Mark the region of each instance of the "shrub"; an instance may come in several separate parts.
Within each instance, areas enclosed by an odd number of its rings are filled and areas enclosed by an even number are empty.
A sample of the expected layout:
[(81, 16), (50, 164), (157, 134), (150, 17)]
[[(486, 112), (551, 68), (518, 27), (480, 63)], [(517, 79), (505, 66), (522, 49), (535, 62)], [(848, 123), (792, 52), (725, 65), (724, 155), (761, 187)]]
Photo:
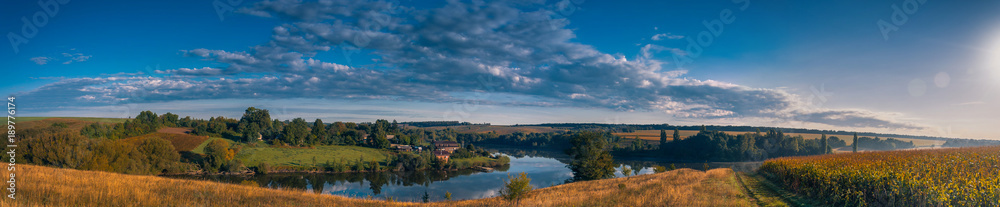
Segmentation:
[(267, 174), (268, 171), (270, 171), (270, 166), (265, 162), (263, 162), (259, 164), (254, 168), (254, 172), (257, 174)]
[(223, 165), (227, 164), (229, 160), (232, 160), (234, 153), (232, 149), (229, 149), (229, 144), (225, 141), (221, 139), (217, 139), (212, 141), (206, 146), (204, 151), (206, 156), (205, 160), (203, 164), (205, 170), (209, 172), (215, 172), (222, 169)]
[(508, 200), (517, 201), (530, 191), (533, 189), (530, 185), (530, 178), (528, 178), (526, 173), (520, 172), (518, 177), (514, 177), (509, 174), (503, 189), (501, 189), (500, 193), (502, 197)]
[(661, 173), (667, 171), (667, 170), (664, 166), (656, 165), (654, 167), (653, 165), (654, 172), (657, 173)]

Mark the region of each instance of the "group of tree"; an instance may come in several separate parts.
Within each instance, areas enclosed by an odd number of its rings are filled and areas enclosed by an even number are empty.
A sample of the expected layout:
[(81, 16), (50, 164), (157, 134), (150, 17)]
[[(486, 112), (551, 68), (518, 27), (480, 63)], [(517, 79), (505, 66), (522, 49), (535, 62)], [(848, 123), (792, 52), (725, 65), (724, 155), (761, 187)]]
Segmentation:
[(484, 149), (475, 147), (473, 144), (466, 144), (465, 147), (460, 148), (455, 150), (450, 156), (451, 159), (474, 158), (472, 157), (490, 157), (492, 156), (490, 152)]
[(536, 147), (553, 148), (561, 150), (569, 147), (570, 140), (575, 132), (560, 132), (538, 133), (532, 133), (516, 132), (508, 134), (501, 134), (490, 132), (486, 133), (465, 133), (457, 134), (457, 140), (466, 143), (472, 143), (490, 145), (499, 145), (525, 147)]
[(228, 142), (220, 139), (215, 139), (208, 143), (204, 149), (205, 155), (202, 163), (202, 169), (208, 172), (213, 173), (221, 171), (228, 172), (240, 172), (248, 170), (236, 156), (238, 149), (232, 148)]
[[(143, 111), (133, 119), (120, 123), (115, 124), (99, 123), (94, 123), (85, 126), (81, 129), (80, 134), (91, 138), (104, 137), (102, 138), (120, 139), (142, 135), (155, 132), (165, 123), (169, 123), (172, 125), (176, 125), (176, 115), (169, 113), (160, 116), (150, 111)], [(172, 122), (169, 118), (174, 118)]]
[(964, 139), (949, 139), (949, 140), (945, 142), (942, 146), (943, 147), (968, 147), (979, 146), (996, 145), (1000, 145), (1000, 140), (986, 140)]
[(830, 148), (835, 147), (828, 144), (824, 147), (823, 140), (819, 139), (810, 140), (804, 139), (800, 136), (787, 136), (783, 132), (771, 129), (764, 133), (759, 132), (734, 135), (719, 131), (713, 131), (703, 130), (693, 136), (677, 139), (664, 143), (659, 151), (664, 155), (670, 158), (697, 160), (728, 161), (749, 161), (762, 160), (773, 157), (805, 155), (824, 154), (830, 151)]
[[(405, 124), (410, 126), (419, 127), (429, 127), (450, 126), (460, 126), (471, 125), (473, 124), (468, 122), (450, 121), (421, 121), (419, 122), (404, 122), (401, 124)], [(487, 123), (483, 124), (486, 125), (490, 125)]]
[[(52, 126), (31, 128), (23, 130), (19, 133), (21, 146), (17, 149), (26, 151), (18, 154), (24, 157), (26, 163), (84, 170), (92, 170), (133, 174), (156, 174), (168, 172), (184, 172), (188, 167), (179, 162), (180, 156), (169, 141), (155, 137), (139, 137), (127, 139), (87, 138), (78, 131), (73, 131), (61, 126)], [(142, 121), (137, 120), (129, 124)]]
[(890, 137), (920, 139), (931, 140), (946, 140), (950, 138), (940, 137), (912, 135), (893, 134), (864, 132), (852, 132), (841, 130), (824, 130), (799, 128), (777, 127), (739, 126), (728, 125), (724, 126), (720, 125), (704, 125), (678, 126), (666, 124), (613, 124), (591, 123), (544, 123), (546, 124), (521, 125), (517, 126), (542, 126), (572, 130), (600, 130), (616, 132), (632, 132), (636, 130), (674, 130), (672, 129), (697, 131), (703, 129), (716, 131), (739, 132), (754, 132), (764, 128), (772, 129), (786, 133), (818, 134), (837, 135), (848, 135), (856, 134), (860, 136), (875, 137)]
[(573, 134), (571, 141), (572, 147), (565, 152), (574, 158), (568, 166), (574, 174), (573, 180), (578, 181), (602, 179), (614, 177), (615, 167), (613, 157), (609, 151), (607, 138), (600, 133), (591, 131), (584, 131)]
[(864, 149), (873, 150), (886, 150), (907, 149), (916, 147), (912, 141), (903, 141), (896, 139), (892, 138), (882, 139), (878, 137), (873, 138), (869, 137), (860, 137), (855, 140), (856, 146)]

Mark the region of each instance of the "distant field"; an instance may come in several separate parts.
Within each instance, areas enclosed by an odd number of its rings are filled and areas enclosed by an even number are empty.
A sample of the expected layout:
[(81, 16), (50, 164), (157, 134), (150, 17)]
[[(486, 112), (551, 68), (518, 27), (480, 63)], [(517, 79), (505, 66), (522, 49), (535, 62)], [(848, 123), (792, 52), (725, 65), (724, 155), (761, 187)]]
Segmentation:
[(67, 128), (76, 131), (81, 130), (85, 126), (95, 122), (91, 121), (87, 121), (73, 118), (53, 118), (47, 117), (44, 119), (38, 119), (30, 121), (15, 121), (15, 126), (20, 129), (40, 127), (46, 127), (56, 123), (65, 123), (67, 126)]
[(86, 117), (15, 117), (15, 122), (25, 122), (41, 120), (53, 118), (75, 120), (91, 122), (117, 123), (122, 123), (130, 119), (120, 118), (108, 118)]
[[(613, 133), (616, 135), (624, 137), (622, 138), (633, 139), (637, 135), (641, 139), (646, 140), (659, 141), (660, 131), (658, 130), (637, 130), (632, 133)], [(920, 147), (924, 147), (933, 145), (940, 146), (946, 142), (942, 140), (930, 140), (906, 138), (884, 137), (878, 137), (882, 139), (892, 138), (904, 141), (913, 141), (915, 146)], [(823, 134), (797, 133), (784, 133), (789, 136), (797, 136), (801, 135), (804, 139), (819, 139)], [(827, 137), (835, 136), (844, 141), (850, 146), (853, 142), (853, 135), (827, 135)], [(695, 135), (699, 132), (696, 130), (680, 130), (680, 135), (684, 138)], [(725, 133), (733, 135), (745, 134), (746, 132), (725, 131)], [(673, 130), (667, 130), (668, 141), (673, 140), (672, 136)]]
[[(659, 141), (660, 137), (660, 130), (636, 130), (635, 132), (629, 133), (612, 133), (615, 135), (620, 136), (627, 139), (634, 139), (637, 135), (641, 139), (655, 141)], [(684, 138), (695, 135), (700, 131), (692, 130), (679, 130), (679, 133), (682, 138)], [(673, 130), (666, 130), (668, 142), (669, 141), (673, 140)]]
[(135, 139), (147, 137), (156, 137), (164, 139), (170, 141), (177, 151), (192, 151), (200, 146), (203, 151), (204, 148), (203, 143), (207, 144), (208, 136), (199, 136), (183, 134), (168, 133), (156, 132), (158, 133), (153, 133), (136, 137), (128, 138), (129, 139)]
[(492, 125), (465, 125), (461, 126), (451, 126), (431, 127), (427, 127), (424, 129), (433, 130), (442, 130), (446, 128), (450, 128), (457, 131), (461, 133), (483, 133), (494, 132), (498, 134), (510, 134), (515, 132), (534, 133), (546, 133), (551, 132), (566, 131), (561, 129), (554, 129), (550, 127), (534, 126), (514, 126)]
[(374, 159), (382, 163), (389, 157), (386, 151), (370, 148), (354, 146), (318, 146), (313, 149), (303, 148), (283, 148), (265, 147), (243, 148), (237, 156), (249, 166), (254, 166), (262, 162), (266, 162), (272, 166), (278, 166), (282, 165), (293, 166), (312, 166), (314, 157), (317, 164), (322, 164), (328, 161), (333, 162), (337, 162), (342, 159), (346, 162), (356, 162), (359, 158), (363, 158), (366, 163)]

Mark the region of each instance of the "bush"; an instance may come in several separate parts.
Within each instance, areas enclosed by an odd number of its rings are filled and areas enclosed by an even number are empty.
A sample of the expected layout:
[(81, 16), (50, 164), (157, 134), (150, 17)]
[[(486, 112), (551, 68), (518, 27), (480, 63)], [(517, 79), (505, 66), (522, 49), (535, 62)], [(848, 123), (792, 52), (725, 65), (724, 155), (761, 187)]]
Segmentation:
[(254, 168), (254, 172), (257, 174), (267, 174), (268, 171), (270, 171), (270, 166), (265, 162), (263, 162), (259, 164)]
[(657, 173), (661, 173), (667, 171), (667, 170), (664, 166), (656, 165), (654, 167), (653, 165), (654, 172)]
[(236, 173), (243, 172), (247, 171), (247, 169), (244, 165), (241, 160), (237, 159), (232, 159), (234, 160), (230, 160), (226, 165), (225, 164), (223, 169), (225, 172)]
[(500, 193), (502, 197), (508, 200), (516, 201), (520, 199), (532, 189), (530, 185), (530, 181), (531, 179), (527, 177), (526, 173), (520, 172), (518, 177), (514, 177), (508, 174), (508, 180), (506, 181), (503, 189), (501, 189)]
[(633, 171), (630, 167), (626, 165), (622, 165), (622, 169), (621, 172), (623, 175), (623, 177), (625, 177), (629, 176), (632, 172)]
[(221, 169), (231, 160), (232, 160), (235, 154), (233, 150), (229, 148), (229, 144), (225, 141), (221, 139), (215, 139), (208, 144), (205, 148), (205, 153), (206, 157), (203, 164), (205, 170), (209, 172), (216, 172)]

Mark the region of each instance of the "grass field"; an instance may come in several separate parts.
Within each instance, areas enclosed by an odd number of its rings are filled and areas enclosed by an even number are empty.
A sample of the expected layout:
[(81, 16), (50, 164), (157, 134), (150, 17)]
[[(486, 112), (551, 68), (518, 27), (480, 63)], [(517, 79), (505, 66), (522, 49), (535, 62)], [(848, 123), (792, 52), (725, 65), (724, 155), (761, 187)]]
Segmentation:
[[(45, 127), (50, 126), (56, 123), (65, 123), (68, 129), (76, 131), (80, 130), (85, 126), (94, 122), (88, 121), (72, 118), (53, 118), (45, 117), (45, 119), (40, 119), (28, 121), (19, 120), (15, 120), (15, 126), (20, 129), (34, 128), (39, 127)], [(4, 123), (5, 126), (8, 123)]]
[[(325, 194), (317, 194), (300, 190), (283, 190), (196, 180), (174, 179), (152, 176), (141, 176), (92, 171), (86, 171), (17, 164), (17, 199), (0, 199), (0, 206), (237, 206), (452, 206), (514, 206), (500, 197), (470, 200), (423, 203), (393, 202), (350, 198)], [(705, 172), (687, 168), (661, 173), (641, 175), (632, 177), (570, 183), (531, 191), (517, 206), (754, 206), (752, 199), (742, 190), (730, 169), (716, 169)], [(7, 181), (10, 176), (4, 173), (0, 178)]]
[(122, 123), (129, 119), (121, 118), (109, 118), (87, 117), (16, 117), (15, 121), (24, 122), (41, 120), (53, 118), (64, 119), (84, 121), (91, 122), (118, 123)]
[(148, 137), (156, 137), (164, 139), (170, 141), (174, 147), (178, 151), (192, 151), (196, 148), (201, 146), (202, 151), (204, 147), (203, 143), (207, 144), (208, 136), (199, 136), (183, 134), (167, 133), (158, 132), (145, 135), (129, 138), (127, 139), (138, 139)]
[(1000, 146), (983, 147), (913, 150), (834, 154), (815, 156), (778, 158), (766, 161), (760, 168), (760, 172), (794, 193), (811, 197), (827, 205), (850, 206), (1000, 206), (1000, 167)]
[[(637, 136), (641, 139), (646, 140), (659, 141), (660, 135), (660, 130), (637, 130), (632, 133), (613, 133), (616, 135), (624, 137), (622, 138), (632, 139)], [(879, 137), (882, 139), (892, 138), (904, 141), (913, 141), (915, 146), (920, 147), (925, 147), (933, 145), (936, 146), (940, 146), (946, 142), (942, 140), (934, 140), (916, 139), (906, 138), (884, 137)], [(795, 133), (784, 133), (789, 136), (797, 136), (801, 135), (804, 139), (819, 139), (823, 134)], [(835, 136), (844, 141), (850, 146), (853, 142), (853, 135), (827, 135), (828, 137)], [(694, 130), (679, 130), (680, 136), (684, 138), (695, 135), (700, 131)], [(725, 131), (725, 133), (733, 135), (745, 134), (746, 132)], [(672, 139), (673, 130), (667, 130), (668, 141)]]
[(313, 159), (315, 158), (317, 164), (322, 164), (328, 161), (333, 162), (337, 162), (342, 159), (346, 162), (353, 162), (363, 157), (364, 161), (370, 161), (374, 159), (380, 162), (385, 161), (388, 157), (387, 151), (364, 147), (354, 146), (318, 146), (312, 149), (306, 148), (286, 148), (264, 147), (242, 148), (237, 157), (249, 166), (254, 166), (262, 162), (266, 162), (272, 166), (313, 166)]
[[(655, 141), (659, 141), (660, 137), (660, 130), (636, 130), (635, 132), (629, 133), (612, 133), (615, 135), (620, 136), (627, 139), (634, 139), (637, 135), (641, 139)], [(692, 130), (679, 130), (679, 133), (682, 138), (684, 138), (695, 135), (700, 131)], [(669, 141), (673, 140), (673, 130), (666, 130), (668, 142)]]
[(231, 140), (222, 138), (212, 137), (205, 140), (198, 145), (190, 151), (192, 152), (200, 154), (204, 154), (204, 150), (207, 145), (212, 141), (217, 139), (225, 141), (231, 145), (235, 143)]

